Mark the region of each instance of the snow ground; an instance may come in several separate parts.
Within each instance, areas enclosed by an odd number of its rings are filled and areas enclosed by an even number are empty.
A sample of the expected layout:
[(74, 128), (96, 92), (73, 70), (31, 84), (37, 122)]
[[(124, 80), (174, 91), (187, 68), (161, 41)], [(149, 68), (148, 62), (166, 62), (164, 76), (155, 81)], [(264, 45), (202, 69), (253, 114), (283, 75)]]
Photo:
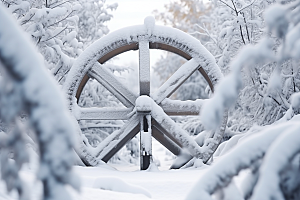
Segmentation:
[[(160, 161), (159, 171), (140, 171), (138, 165), (122, 164), (113, 164), (97, 167), (85, 167), (75, 166), (74, 170), (81, 180), (81, 189), (80, 193), (70, 188), (70, 190), (74, 200), (95, 200), (100, 198), (104, 200), (145, 200), (149, 199), (160, 200), (180, 200), (185, 198), (194, 185), (200, 178), (205, 171), (207, 167), (176, 170), (168, 170), (173, 161), (170, 153), (161, 145), (155, 140), (153, 140), (153, 149), (154, 159)], [(21, 176), (30, 190), (29, 191), (32, 200), (38, 200), (41, 194), (41, 183), (37, 182), (35, 178), (34, 169), (30, 169), (27, 165), (21, 172)], [(0, 200), (14, 200), (18, 199), (15, 191), (9, 194), (6, 193), (5, 186), (1, 180), (0, 185)], [(152, 197), (149, 198), (149, 193)]]
[(136, 199), (142, 200), (150, 198), (140, 192), (140, 194), (136, 194), (124, 192), (119, 192), (99, 189), (97, 188), (93, 188), (93, 185), (96, 180), (105, 177), (115, 177), (115, 184), (118, 184), (118, 179), (119, 179), (130, 185), (142, 187), (142, 188), (150, 193), (153, 199), (159, 200), (178, 199), (184, 199), (194, 184), (198, 180), (205, 170), (200, 168), (196, 169), (175, 170), (161, 171), (156, 172), (138, 171), (134, 171), (130, 172), (126, 171), (120, 171), (108, 169), (101, 168), (91, 168), (75, 167), (75, 171), (78, 173), (81, 178), (82, 182), (82, 191), (80, 195), (73, 193), (76, 200), (84, 200), (92, 200), (101, 197), (101, 199), (114, 200), (121, 199), (123, 200)]
[[(70, 189), (74, 200), (94, 200), (100, 198), (104, 200), (145, 200), (149, 199), (162, 200), (177, 200), (184, 199), (193, 186), (199, 179), (205, 170), (205, 168), (173, 170), (153, 172), (143, 171), (121, 171), (111, 168), (111, 169), (104, 167), (78, 167), (74, 167), (75, 173), (81, 178), (81, 189), (80, 193), (71, 189)], [(34, 174), (32, 170), (22, 170), (22, 176), (27, 184), (26, 185), (31, 186), (31, 197), (35, 200), (39, 199), (41, 192), (41, 185), (35, 181)], [(13, 200), (17, 199), (17, 193), (13, 192), (7, 195), (2, 181), (0, 187), (0, 200)], [(97, 187), (97, 182), (104, 181), (102, 185), (108, 186), (102, 189), (104, 187)], [(115, 188), (108, 188), (111, 184), (115, 185)], [(152, 198), (148, 197), (145, 193), (149, 192)], [(125, 166), (125, 170), (129, 170), (128, 166)]]

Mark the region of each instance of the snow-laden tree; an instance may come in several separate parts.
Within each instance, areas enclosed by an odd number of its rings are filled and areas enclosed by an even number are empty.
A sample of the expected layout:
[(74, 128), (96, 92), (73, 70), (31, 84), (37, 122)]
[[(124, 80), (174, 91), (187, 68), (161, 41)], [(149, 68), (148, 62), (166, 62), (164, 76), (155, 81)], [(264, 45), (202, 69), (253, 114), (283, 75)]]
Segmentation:
[[(275, 2), (273, 1), (264, 1), (258, 0), (254, 1), (240, 0), (217, 0), (212, 3), (210, 12), (200, 18), (203, 20), (197, 26), (199, 30), (194, 33), (205, 37), (209, 41), (204, 44), (215, 57), (222, 71), (226, 74), (230, 72), (229, 64), (246, 44), (255, 44), (261, 39), (265, 25), (262, 15), (266, 7)], [(276, 109), (264, 109), (264, 97), (266, 86), (266, 80), (270, 75), (274, 66), (270, 64), (266, 66), (262, 66), (258, 65), (248, 69), (244, 69), (241, 75), (243, 78), (243, 89), (235, 106), (235, 107), (228, 111), (230, 112), (228, 123), (229, 132), (234, 131), (238, 132), (248, 130), (254, 123), (263, 124), (268, 124), (274, 122), (274, 115), (278, 115), (278, 107), (282, 106), (281, 102), (276, 99), (269, 101), (271, 104), (275, 104)], [(280, 109), (282, 113), (284, 110)]]
[(205, 36), (209, 40), (205, 45), (213, 54), (218, 62), (218, 64), (224, 72), (228, 72), (227, 68), (230, 61), (243, 46), (250, 43), (251, 44), (256, 43), (260, 37), (262, 25), (261, 13), (267, 1), (227, 0), (215, 0), (210, 7), (210, 12), (207, 12), (206, 15), (200, 16), (201, 19), (198, 24), (193, 24), (199, 29), (194, 33)]
[[(31, 191), (23, 184), (18, 172), (24, 163), (28, 161), (28, 156), (24, 139), (26, 128), (30, 127), (35, 132), (38, 143), (40, 155), (40, 163), (37, 178), (43, 182), (43, 199), (51, 200), (58, 199), (71, 199), (65, 185), (69, 185), (77, 189), (79, 188), (79, 183), (76, 176), (72, 173), (73, 156), (74, 156), (72, 136), (74, 132), (73, 123), (72, 119), (67, 109), (66, 103), (58, 85), (49, 73), (44, 65), (42, 57), (37, 52), (30, 39), (21, 29), (12, 18), (2, 5), (0, 5), (0, 64), (1, 70), (0, 83), (0, 120), (8, 125), (8, 130), (6, 133), (2, 131), (0, 136), (1, 162), (1, 177), (6, 183), (8, 191), (15, 189), (18, 191), (20, 199), (28, 199)], [(25, 113), (28, 117), (23, 117)]]
[(173, 1), (168, 4), (165, 4), (165, 10), (162, 12), (157, 11), (159, 10), (154, 10), (154, 12), (156, 20), (162, 21), (165, 24), (177, 28), (186, 32), (190, 32), (195, 31), (194, 26), (196, 24), (200, 22), (200, 16), (204, 15), (208, 13), (210, 9), (209, 5), (205, 4), (204, 4), (202, 0), (181, 0), (177, 1)]
[(79, 12), (78, 14), (79, 18), (78, 25), (78, 32), (77, 37), (79, 41), (83, 43), (85, 47), (89, 45), (96, 40), (107, 34), (109, 31), (105, 23), (111, 20), (113, 16), (113, 15), (109, 12), (117, 9), (118, 4), (116, 3), (110, 5), (106, 5), (105, 0), (92, 0), (94, 1), (86, 0), (78, 0), (78, 1), (82, 7)]
[(1, 0), (2, 2), (18, 20), (23, 29), (31, 35), (33, 41), (37, 46), (40, 52), (44, 57), (46, 65), (49, 68), (59, 81), (62, 81), (64, 77), (73, 63), (75, 58), (79, 55), (86, 46), (108, 32), (108, 29), (104, 22), (109, 21), (112, 17), (109, 11), (115, 10), (118, 4), (107, 5), (104, 0), (70, 0), (66, 1), (56, 0)]
[[(186, 18), (196, 23), (189, 29), (194, 36), (197, 36), (207, 49), (214, 55), (217, 62), (223, 72), (227, 75), (231, 70), (229, 64), (246, 44), (257, 44), (263, 36), (264, 31), (266, 28), (266, 23), (263, 14), (265, 9), (276, 2), (272, 0), (267, 1), (259, 0), (252, 1), (248, 0), (215, 0), (209, 4), (208, 9), (199, 16), (197, 21), (192, 18)], [(288, 59), (283, 61), (282, 66), (282, 82), (285, 86), (280, 91), (268, 90), (269, 80), (273, 71), (276, 67), (276, 63), (266, 63), (242, 69), (241, 76), (243, 80), (242, 89), (234, 107), (229, 110), (228, 128), (228, 132), (242, 132), (250, 129), (253, 124), (265, 125), (270, 124), (282, 117), (289, 107), (289, 103), (291, 95), (298, 91), (298, 77), (294, 62)], [(273, 34), (271, 37), (274, 41), (273, 49), (276, 53), (283, 42)], [(167, 10), (174, 16), (177, 12), (175, 8), (180, 9), (185, 4), (174, 3), (174, 8)], [(165, 63), (172, 63), (172, 58), (166, 57)], [(191, 23), (186, 23), (185, 19), (180, 22), (186, 26)], [(168, 68), (172, 65), (164, 65)], [(169, 71), (165, 69), (165, 74)], [(173, 3), (168, 6), (172, 7)], [(290, 1), (283, 1), (287, 3)]]
[[(286, 102), (288, 109), (284, 116), (275, 123), (264, 127), (254, 126), (245, 134), (232, 137), (230, 140), (220, 146), (216, 153), (223, 156), (216, 161), (213, 165), (195, 186), (186, 199), (199, 199), (199, 197), (206, 199), (212, 199), (213, 193), (221, 199), (249, 199), (254, 200), (267, 199), (280, 199), (295, 200), (300, 198), (299, 165), (299, 155), (300, 151), (299, 142), (299, 92), (294, 92)], [(243, 49), (231, 63), (231, 72), (219, 85), (213, 98), (203, 107), (202, 114), (202, 120), (207, 129), (213, 129), (218, 128), (223, 113), (226, 107), (232, 106), (237, 98), (243, 82), (241, 70), (271, 64), (275, 66), (271, 72), (272, 74), (270, 78), (266, 79), (267, 83), (266, 98), (270, 93), (279, 95), (285, 90), (291, 87), (285, 84), (286, 76), (287, 63), (292, 63), (293, 69), (293, 74), (290, 70), (289, 76), (294, 78), (298, 76), (300, 53), (300, 34), (299, 27), (300, 17), (299, 13), (300, 5), (300, 1), (281, 1), (281, 4), (277, 4), (273, 5), (264, 12), (264, 20), (267, 28), (262, 40), (258, 42), (255, 46), (250, 45)], [(247, 170), (247, 175), (241, 188), (243, 197), (237, 198), (238, 191), (232, 180), (241, 170)], [(271, 39), (271, 35), (277, 39)], [(232, 148), (237, 143), (236, 147)]]

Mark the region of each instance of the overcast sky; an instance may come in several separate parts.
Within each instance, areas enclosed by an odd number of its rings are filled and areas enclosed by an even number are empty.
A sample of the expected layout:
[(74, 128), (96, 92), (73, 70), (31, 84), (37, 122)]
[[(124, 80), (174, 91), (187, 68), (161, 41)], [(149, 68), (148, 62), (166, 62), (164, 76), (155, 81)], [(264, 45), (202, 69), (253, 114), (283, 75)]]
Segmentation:
[[(117, 11), (113, 12), (113, 16), (114, 16), (112, 20), (108, 22), (108, 27), (111, 32), (127, 26), (143, 24), (144, 18), (151, 15), (153, 16), (152, 12), (156, 9), (160, 11), (164, 11), (164, 5), (170, 2), (172, 0), (107, 0), (106, 3), (111, 4), (117, 2), (118, 6)], [(137, 65), (138, 59), (138, 51), (133, 51), (124, 53), (119, 56), (119, 60), (115, 63), (124, 65), (132, 63), (136, 63)], [(155, 63), (162, 53), (162, 51), (155, 50), (151, 50), (150, 55), (150, 59), (151, 67)], [(163, 25), (161, 22), (156, 22), (156, 24)]]
[(114, 18), (110, 21), (108, 25), (111, 31), (113, 31), (123, 27), (128, 26), (134, 25), (143, 24), (144, 18), (150, 15), (154, 15), (151, 13), (156, 9), (162, 11), (164, 10), (164, 5), (170, 2), (170, 0), (107, 0), (106, 2), (110, 4), (113, 3), (117, 2), (118, 4), (119, 5), (117, 9), (114, 13)]

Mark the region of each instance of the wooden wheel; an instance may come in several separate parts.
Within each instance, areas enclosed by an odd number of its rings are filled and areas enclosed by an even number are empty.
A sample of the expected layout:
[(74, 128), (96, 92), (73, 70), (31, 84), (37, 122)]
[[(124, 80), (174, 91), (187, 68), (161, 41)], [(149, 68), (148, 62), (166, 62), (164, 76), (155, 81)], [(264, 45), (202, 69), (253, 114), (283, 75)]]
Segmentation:
[[(212, 91), (217, 82), (223, 77), (213, 57), (201, 44), (198, 40), (187, 34), (177, 29), (155, 25), (151, 17), (147, 17), (144, 25), (124, 28), (114, 32), (98, 40), (83, 52), (72, 67), (66, 79), (64, 87), (67, 93), (69, 101), (70, 109), (73, 113), (81, 113), (76, 115), (76, 120), (128, 120), (122, 128), (114, 132), (101, 142), (95, 151), (91, 152), (86, 148), (83, 140), (79, 137), (79, 146), (76, 150), (78, 154), (86, 165), (97, 165), (99, 160), (106, 162), (140, 131), (141, 133), (141, 169), (145, 169), (150, 165), (152, 155), (151, 148), (151, 135), (175, 155), (180, 155), (185, 147), (190, 152), (187, 161), (194, 157), (201, 159), (205, 162), (207, 162), (220, 143), (226, 126), (227, 118), (225, 115), (221, 128), (213, 133), (201, 148), (182, 128), (181, 128), (168, 116), (173, 115), (198, 115), (202, 104), (204, 100), (188, 101), (180, 101), (168, 99), (194, 72), (198, 70), (206, 80)], [(177, 70), (155, 93), (150, 93), (150, 58), (149, 49), (160, 49), (175, 53), (189, 60)], [(135, 95), (114, 76), (103, 64), (112, 57), (130, 50), (139, 50), (139, 95)], [(84, 108), (78, 109), (77, 103), (84, 87), (89, 78), (95, 79), (116, 97), (126, 108)], [(78, 129), (79, 136), (81, 133), (79, 127)]]

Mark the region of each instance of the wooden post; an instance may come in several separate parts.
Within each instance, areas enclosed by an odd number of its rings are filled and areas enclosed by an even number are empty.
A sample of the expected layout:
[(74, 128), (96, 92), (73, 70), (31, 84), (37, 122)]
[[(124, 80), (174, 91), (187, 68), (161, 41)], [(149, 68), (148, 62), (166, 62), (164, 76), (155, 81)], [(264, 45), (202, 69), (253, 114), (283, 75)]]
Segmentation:
[(140, 134), (140, 168), (141, 170), (145, 170), (148, 169), (152, 159), (152, 154), (151, 141), (148, 141), (152, 139), (151, 136), (151, 132), (147, 132), (149, 131), (149, 124), (148, 124), (146, 116), (143, 116), (142, 122), (143, 120), (142, 129), (143, 129)]

